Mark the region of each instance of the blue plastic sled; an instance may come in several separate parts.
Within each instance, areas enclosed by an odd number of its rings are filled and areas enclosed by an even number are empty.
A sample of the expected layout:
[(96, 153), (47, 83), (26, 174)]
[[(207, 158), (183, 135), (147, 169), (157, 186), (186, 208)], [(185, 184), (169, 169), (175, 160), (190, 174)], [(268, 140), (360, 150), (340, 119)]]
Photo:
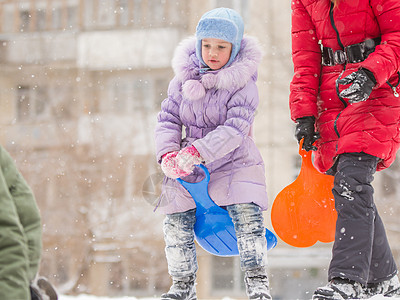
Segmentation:
[[(231, 218), (226, 210), (218, 206), (210, 197), (208, 193), (208, 184), (210, 179), (210, 175), (207, 169), (204, 165), (198, 165), (205, 173), (205, 177), (202, 181), (195, 183), (190, 183), (178, 178), (177, 181), (179, 182), (186, 188), (193, 198), (196, 204), (196, 222), (194, 228), (196, 241), (201, 247), (211, 254), (219, 256), (235, 256), (239, 254), (234, 226)], [(268, 250), (274, 247), (277, 243), (277, 238), (272, 232), (266, 229), (267, 246)]]

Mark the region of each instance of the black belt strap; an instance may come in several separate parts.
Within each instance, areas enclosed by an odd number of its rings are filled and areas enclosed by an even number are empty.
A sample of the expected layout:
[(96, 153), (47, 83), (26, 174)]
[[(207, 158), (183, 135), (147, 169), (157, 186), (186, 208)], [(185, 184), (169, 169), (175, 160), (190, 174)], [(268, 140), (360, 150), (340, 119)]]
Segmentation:
[(351, 45), (344, 47), (344, 50), (340, 49), (335, 51), (331, 48), (325, 47), (321, 44), (322, 58), (322, 65), (327, 66), (332, 66), (340, 64), (351, 63), (357, 63), (365, 60), (375, 49), (376, 45), (379, 45), (381, 41), (380, 37), (372, 39), (368, 39), (360, 43)]

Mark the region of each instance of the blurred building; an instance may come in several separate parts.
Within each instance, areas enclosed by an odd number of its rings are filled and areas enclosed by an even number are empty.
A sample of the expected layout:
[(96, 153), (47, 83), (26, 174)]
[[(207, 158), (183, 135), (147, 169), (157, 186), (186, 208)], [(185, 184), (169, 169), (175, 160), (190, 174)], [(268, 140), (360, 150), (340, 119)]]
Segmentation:
[[(265, 57), (259, 70), (260, 106), (256, 117), (255, 138), (265, 160), (270, 203), (282, 188), (293, 181), (299, 170), (299, 158), (288, 108), (289, 85), (292, 74), (290, 42), (290, 1), (270, 0), (209, 0), (205, 1), (125, 0), (0, 0), (0, 141), (14, 158), (35, 193), (43, 218), (44, 246), (41, 274), (50, 278), (62, 293), (91, 293), (97, 295), (123, 295), (146, 296), (158, 295), (169, 288), (162, 234), (162, 216), (153, 212), (162, 176), (155, 161), (153, 135), (157, 113), (173, 74), (170, 65), (174, 49), (181, 39), (193, 34), (198, 20), (205, 11), (218, 6), (231, 7), (239, 11), (245, 19), (247, 33), (257, 36), (264, 47)], [(270, 254), (269, 261), (274, 299), (306, 299), (316, 286), (325, 283), (331, 245), (319, 245), (306, 249), (297, 249), (281, 243)], [(239, 298), (245, 295), (238, 259), (213, 257), (199, 249), (198, 295), (200, 299), (227, 296)], [(390, 219), (397, 214), (391, 200), (400, 194), (393, 186), (399, 177), (398, 166), (378, 181), (377, 191), (386, 200), (384, 209)], [(389, 227), (393, 234), (400, 231), (394, 219)], [(268, 212), (266, 225), (271, 229)]]

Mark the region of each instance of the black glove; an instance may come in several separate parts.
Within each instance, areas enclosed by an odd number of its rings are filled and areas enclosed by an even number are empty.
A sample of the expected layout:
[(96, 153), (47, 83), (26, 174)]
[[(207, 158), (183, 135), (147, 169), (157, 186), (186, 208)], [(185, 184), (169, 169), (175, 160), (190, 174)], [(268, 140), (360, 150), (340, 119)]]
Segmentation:
[(351, 86), (341, 92), (340, 92), (339, 96), (343, 98), (347, 98), (350, 103), (355, 103), (367, 100), (371, 93), (373, 88), (376, 84), (376, 80), (372, 72), (366, 69), (362, 68), (359, 70), (354, 72), (342, 79), (339, 79), (337, 82), (342, 85), (346, 85), (351, 83)]
[(316, 151), (317, 147), (312, 144), (320, 137), (318, 133), (316, 132), (315, 131), (315, 117), (313, 116), (308, 116), (306, 117), (299, 118), (296, 120), (297, 124), (296, 125), (295, 136), (298, 142), (300, 142), (300, 140), (304, 138), (302, 148), (309, 152), (311, 150)]

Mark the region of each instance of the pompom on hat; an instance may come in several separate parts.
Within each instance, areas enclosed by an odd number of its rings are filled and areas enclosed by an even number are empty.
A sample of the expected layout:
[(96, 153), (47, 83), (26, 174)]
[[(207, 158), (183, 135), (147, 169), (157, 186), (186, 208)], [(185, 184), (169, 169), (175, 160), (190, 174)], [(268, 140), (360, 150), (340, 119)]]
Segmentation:
[(204, 66), (208, 65), (203, 61), (201, 51), (202, 47), (201, 43), (202, 39), (209, 38), (214, 38), (226, 41), (232, 44), (232, 49), (230, 59), (224, 67), (229, 66), (233, 61), (240, 50), (244, 29), (244, 25), (242, 17), (235, 10), (227, 8), (216, 8), (204, 14), (201, 18), (196, 29), (196, 56)]

